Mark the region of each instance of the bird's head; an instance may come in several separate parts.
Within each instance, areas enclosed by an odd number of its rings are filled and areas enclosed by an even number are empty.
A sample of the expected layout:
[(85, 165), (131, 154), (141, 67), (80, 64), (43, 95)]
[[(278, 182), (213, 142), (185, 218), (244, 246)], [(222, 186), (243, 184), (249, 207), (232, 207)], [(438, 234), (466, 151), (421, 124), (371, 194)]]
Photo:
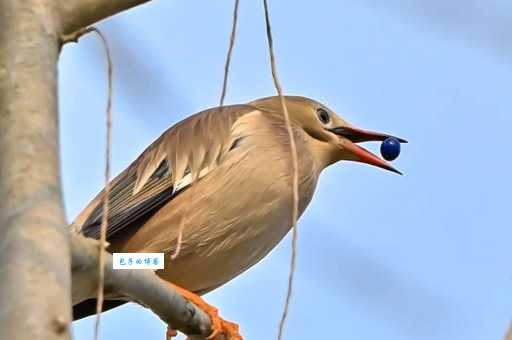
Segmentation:
[[(286, 102), (290, 118), (293, 124), (303, 129), (307, 136), (313, 154), (323, 168), (342, 160), (361, 162), (376, 166), (400, 174), (402, 174), (383, 159), (358, 145), (358, 143), (373, 141), (383, 141), (390, 137), (396, 138), (401, 143), (407, 143), (407, 141), (387, 134), (360, 129), (350, 124), (324, 105), (312, 99), (296, 96), (285, 96)], [(258, 100), (250, 104), (269, 110), (281, 112), (280, 100), (277, 96)]]

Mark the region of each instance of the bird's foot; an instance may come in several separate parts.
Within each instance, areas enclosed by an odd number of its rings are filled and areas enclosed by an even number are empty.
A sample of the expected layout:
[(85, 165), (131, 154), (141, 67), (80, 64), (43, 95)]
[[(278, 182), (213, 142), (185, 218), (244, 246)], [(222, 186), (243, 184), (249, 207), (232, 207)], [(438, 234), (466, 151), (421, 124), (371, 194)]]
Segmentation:
[[(243, 340), (243, 339), (239, 332), (239, 326), (235, 323), (227, 321), (221, 318), (218, 312), (218, 309), (204, 301), (201, 297), (185, 289), (171, 283), (169, 284), (185, 298), (196, 305), (200, 309), (206, 313), (210, 317), (212, 333), (205, 339), (210, 340)], [(176, 336), (176, 331), (169, 327), (168, 326), (167, 335), (168, 339), (172, 339), (173, 336)]]
[(167, 329), (166, 336), (166, 340), (172, 340), (174, 337), (178, 335), (177, 331), (173, 329), (172, 328), (169, 324)]

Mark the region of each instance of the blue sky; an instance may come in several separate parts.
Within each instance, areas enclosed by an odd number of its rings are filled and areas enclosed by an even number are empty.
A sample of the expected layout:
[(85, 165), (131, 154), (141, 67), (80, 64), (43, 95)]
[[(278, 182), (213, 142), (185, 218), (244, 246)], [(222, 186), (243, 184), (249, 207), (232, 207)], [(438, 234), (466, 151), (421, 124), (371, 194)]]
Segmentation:
[[(359, 127), (392, 133), (410, 140), (394, 165), (406, 174), (399, 176), (360, 164), (339, 163), (324, 171), (314, 199), (299, 224), (298, 266), (291, 311), (285, 334), (285, 339), (314, 338), (326, 335), (338, 339), (501, 339), (512, 317), (510, 249), (510, 204), (512, 159), (510, 155), (512, 50), (509, 37), (512, 5), (504, 1), (415, 1), (274, 1), (270, 3), (279, 74), (286, 93), (308, 96), (319, 100)], [(218, 103), (231, 20), (232, 1), (165, 1), (157, 0), (97, 25), (105, 32), (114, 51), (114, 92), (113, 171), (117, 174), (170, 125), (191, 114)], [(106, 98), (106, 62), (98, 39), (92, 35), (64, 48), (59, 65), (63, 181), (68, 220), (72, 219), (103, 186), (104, 114)], [(285, 292), (291, 241), (288, 237), (267, 258), (233, 281), (205, 297), (228, 319), (238, 322), (247, 340), (275, 338)], [(261, 1), (240, 1), (239, 33), (233, 59), (226, 103), (239, 103), (274, 94), (266, 47)], [(166, 327), (148, 310), (132, 304), (105, 314), (102, 319), (102, 339), (162, 338)], [(93, 317), (74, 324), (74, 339), (93, 339)], [(368, 146), (378, 152), (379, 144)]]

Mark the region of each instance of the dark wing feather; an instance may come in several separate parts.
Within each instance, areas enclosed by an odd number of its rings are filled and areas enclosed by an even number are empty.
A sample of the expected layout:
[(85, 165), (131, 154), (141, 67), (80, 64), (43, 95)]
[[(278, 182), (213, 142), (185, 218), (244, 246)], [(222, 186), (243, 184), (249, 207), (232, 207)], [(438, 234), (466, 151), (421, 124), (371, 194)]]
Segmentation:
[[(132, 171), (122, 175), (119, 181), (112, 182), (112, 189), (109, 196), (110, 205), (107, 232), (107, 239), (128, 224), (134, 223), (143, 218), (148, 216), (149, 213), (155, 211), (172, 198), (173, 194), (172, 178), (169, 175), (165, 159), (160, 165), (159, 169), (164, 169), (167, 171), (157, 170), (138, 193), (134, 195), (133, 190), (136, 180), (136, 173)], [(102, 199), (96, 206), (83, 225), (82, 231), (85, 236), (98, 239), (100, 236), (100, 228), (103, 215)]]

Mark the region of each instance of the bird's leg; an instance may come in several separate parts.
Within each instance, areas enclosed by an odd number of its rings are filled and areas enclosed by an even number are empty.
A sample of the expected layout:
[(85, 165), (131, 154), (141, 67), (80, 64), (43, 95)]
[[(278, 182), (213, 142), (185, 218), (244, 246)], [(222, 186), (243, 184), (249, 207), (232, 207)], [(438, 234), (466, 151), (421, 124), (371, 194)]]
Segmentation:
[[(221, 339), (234, 340), (243, 340), (243, 339), (239, 332), (239, 326), (235, 323), (230, 322), (223, 319), (219, 316), (218, 309), (210, 305), (199, 296), (181, 287), (169, 282), (165, 282), (168, 284), (186, 299), (195, 304), (198, 308), (202, 310), (210, 317), (211, 321), (212, 334), (206, 339), (213, 340)], [(176, 335), (176, 331), (169, 327), (168, 326), (167, 335), (168, 339), (170, 339)]]
[(172, 340), (176, 335), (177, 337), (177, 331), (173, 329), (172, 328), (172, 327), (168, 325), (167, 331), (166, 334), (166, 340)]

